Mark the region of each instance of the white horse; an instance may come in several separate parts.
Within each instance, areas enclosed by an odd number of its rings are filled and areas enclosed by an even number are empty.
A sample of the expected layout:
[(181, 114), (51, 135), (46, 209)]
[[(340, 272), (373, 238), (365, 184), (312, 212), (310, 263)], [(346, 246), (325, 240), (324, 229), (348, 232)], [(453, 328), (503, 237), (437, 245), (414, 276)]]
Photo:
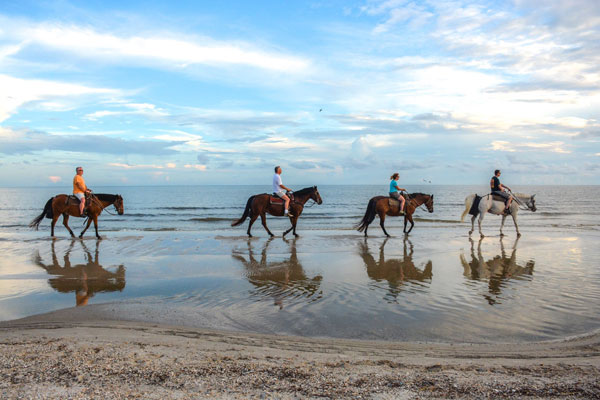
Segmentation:
[[(472, 227), (468, 234), (470, 235), (474, 232), (474, 223), (475, 219), (479, 214), (478, 224), (479, 228), (479, 232), (482, 238), (485, 237), (481, 229), (481, 225), (485, 215), (488, 212), (493, 214), (502, 216), (500, 231), (500, 236), (504, 236), (503, 229), (507, 214), (504, 213), (505, 205), (504, 201), (495, 200), (491, 194), (482, 196), (478, 208), (478, 214), (471, 217)], [(521, 236), (517, 222), (517, 214), (519, 209), (528, 210), (534, 212), (536, 211), (535, 198), (535, 194), (531, 196), (524, 194), (518, 193), (513, 195), (513, 201), (510, 207), (510, 215), (512, 216), (518, 237)], [(461, 217), (461, 222), (463, 222), (466, 215), (470, 210), (476, 195), (472, 194), (465, 198), (465, 209)]]

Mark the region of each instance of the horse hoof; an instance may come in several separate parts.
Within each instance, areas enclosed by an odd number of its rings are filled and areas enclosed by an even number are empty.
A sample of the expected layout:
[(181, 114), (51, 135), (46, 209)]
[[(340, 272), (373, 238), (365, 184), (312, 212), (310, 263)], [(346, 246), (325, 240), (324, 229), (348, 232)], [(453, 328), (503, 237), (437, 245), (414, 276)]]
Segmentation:
[(299, 235), (295, 233), (294, 234), (295, 237), (299, 237)]
[(505, 235), (506, 234), (500, 233), (500, 237), (504, 237)]
[(482, 234), (480, 236), (481, 240), (482, 239), (486, 236)]
[(518, 232), (517, 237), (521, 237), (521, 234), (519, 233)]

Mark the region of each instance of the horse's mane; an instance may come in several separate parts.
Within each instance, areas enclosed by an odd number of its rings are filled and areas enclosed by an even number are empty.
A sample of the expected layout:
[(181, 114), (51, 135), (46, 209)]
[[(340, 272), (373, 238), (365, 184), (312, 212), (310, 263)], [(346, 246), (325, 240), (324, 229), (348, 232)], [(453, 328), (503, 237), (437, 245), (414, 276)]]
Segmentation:
[(117, 198), (117, 195), (101, 193), (94, 193), (94, 194), (99, 200), (104, 201), (111, 202), (115, 202)]
[(301, 189), (300, 190), (294, 191), (294, 195), (303, 195), (314, 191), (315, 189), (315, 187), (313, 186), (311, 187), (309, 187)]
[(416, 193), (411, 193), (409, 194), (409, 198), (411, 198), (419, 196), (430, 196), (430, 195), (419, 192), (414, 192)]
[(531, 198), (531, 195), (526, 194), (522, 193), (513, 193), (513, 196), (518, 197), (520, 199), (522, 199), (527, 200)]

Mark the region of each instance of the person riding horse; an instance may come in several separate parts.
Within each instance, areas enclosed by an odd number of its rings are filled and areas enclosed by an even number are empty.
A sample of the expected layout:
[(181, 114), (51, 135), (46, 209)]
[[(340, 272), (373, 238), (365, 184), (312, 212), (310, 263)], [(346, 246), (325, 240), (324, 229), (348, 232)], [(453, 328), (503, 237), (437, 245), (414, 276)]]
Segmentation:
[(273, 177), (273, 191), (274, 195), (284, 200), (285, 204), (284, 205), (285, 210), (284, 211), (284, 216), (294, 217), (295, 216), (288, 212), (289, 204), (291, 199), (287, 196), (286, 192), (292, 192), (292, 190), (282, 184), (281, 174), (282, 170), (280, 166), (276, 166), (274, 169), (275, 173)]
[(86, 201), (86, 197), (91, 191), (87, 187), (83, 178), (83, 168), (80, 166), (76, 168), (76, 174), (73, 180), (73, 195), (78, 198), (80, 202), (79, 206), (80, 216), (83, 217), (85, 216), (84, 211)]
[(491, 195), (497, 195), (501, 197), (505, 200), (505, 209), (504, 211), (507, 215), (510, 211), (510, 206), (514, 197), (509, 193), (505, 190), (512, 191), (508, 186), (501, 184), (499, 178), (501, 174), (501, 171), (497, 169), (494, 173), (494, 175), (491, 179), (490, 183), (491, 189)]
[(399, 188), (397, 182), (399, 178), (399, 173), (394, 173), (390, 178), (391, 182), (390, 183), (389, 196), (399, 201), (400, 201), (400, 212), (404, 211), (405, 200), (404, 196), (402, 196), (400, 192), (406, 191), (407, 190), (403, 188)]

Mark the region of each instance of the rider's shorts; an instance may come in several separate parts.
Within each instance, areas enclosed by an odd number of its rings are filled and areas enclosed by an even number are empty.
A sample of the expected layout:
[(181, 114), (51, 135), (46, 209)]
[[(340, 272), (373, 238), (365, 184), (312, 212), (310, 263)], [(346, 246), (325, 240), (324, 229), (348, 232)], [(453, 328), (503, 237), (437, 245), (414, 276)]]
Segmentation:
[(282, 190), (280, 191), (274, 193), (274, 194), (279, 197), (282, 198), (286, 195), (286, 192)]
[(85, 196), (84, 193), (76, 193), (73, 195), (79, 199), (79, 201), (82, 201), (83, 200)]
[(389, 192), (389, 196), (395, 199), (400, 200), (400, 192)]

